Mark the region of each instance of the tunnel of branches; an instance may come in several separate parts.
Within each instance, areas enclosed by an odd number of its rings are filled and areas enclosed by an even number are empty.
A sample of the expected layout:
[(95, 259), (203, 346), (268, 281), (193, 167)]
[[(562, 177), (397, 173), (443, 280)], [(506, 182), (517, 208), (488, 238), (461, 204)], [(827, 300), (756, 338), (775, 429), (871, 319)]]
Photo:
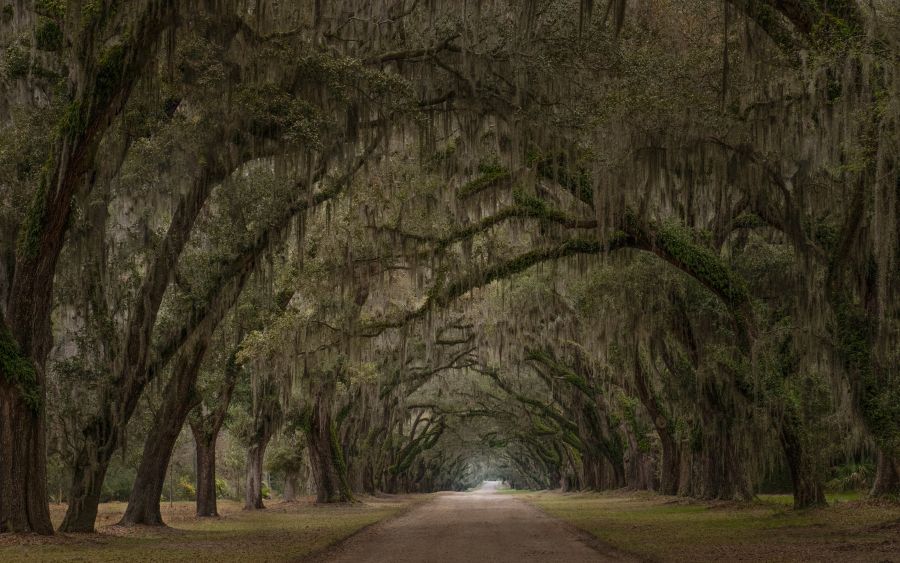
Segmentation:
[(873, 497), (900, 493), (900, 226), (900, 75), (900, 5), (892, 0), (318, 0), (312, 3), (259, 0), (3, 0), (0, 10), (0, 322), (0, 531), (53, 532), (47, 503), (68, 502), (62, 531), (93, 531), (99, 504), (124, 479), (125, 524), (162, 524), (160, 500), (170, 493), (172, 460), (188, 448), (199, 515), (214, 516), (224, 464), (238, 454), (246, 508), (261, 508), (274, 478), (285, 500), (310, 493), (320, 502), (348, 502), (367, 494), (463, 490), (491, 477), (520, 488), (578, 490), (627, 489), (744, 502), (765, 491), (792, 492), (796, 508), (822, 505), (830, 487), (863, 486)]

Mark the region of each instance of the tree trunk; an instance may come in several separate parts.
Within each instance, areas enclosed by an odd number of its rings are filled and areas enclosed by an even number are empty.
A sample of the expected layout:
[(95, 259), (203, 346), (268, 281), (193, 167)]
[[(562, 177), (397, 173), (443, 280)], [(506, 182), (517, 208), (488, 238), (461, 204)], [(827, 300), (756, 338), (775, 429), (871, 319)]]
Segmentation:
[(188, 421), (195, 441), (197, 474), (196, 479), (196, 513), (198, 517), (218, 517), (217, 506), (216, 461), (216, 442), (227, 413), (240, 371), (237, 365), (233, 350), (226, 363), (221, 386), (212, 411), (206, 413), (201, 402), (189, 417)]
[(661, 494), (668, 495), (675, 495), (679, 493), (681, 476), (681, 456), (679, 451), (677, 442), (666, 427), (661, 433), (659, 426), (657, 432), (659, 436), (661, 444), (661, 458), (659, 466), (659, 490)]
[(733, 430), (729, 422), (712, 420), (705, 428), (705, 436), (701, 454), (702, 460), (699, 497), (704, 499), (748, 501), (752, 499), (752, 495), (749, 482), (743, 462), (742, 452), (738, 450), (737, 442), (731, 434)]
[(165, 367), (171, 359), (182, 347), (191, 345), (192, 340), (213, 332), (224, 314), (238, 298), (253, 266), (255, 255), (241, 255), (227, 277), (211, 295), (204, 310), (193, 311), (185, 325), (164, 338), (164, 345), (154, 350), (150, 346), (159, 309), (178, 259), (190, 235), (194, 224), (215, 184), (237, 166), (240, 162), (225, 163), (209, 158), (210, 165), (193, 181), (190, 192), (181, 199), (162, 242), (140, 288), (135, 308), (130, 314), (123, 352), (117, 359), (117, 377), (103, 391), (97, 413), (83, 431), (85, 439), (72, 468), (73, 478), (69, 496), (71, 500), (60, 530), (68, 532), (88, 532), (93, 531), (102, 484), (111, 458), (118, 447), (125, 427), (134, 413), (143, 390)]
[(126, 511), (121, 520), (119, 525), (163, 525), (160, 508), (160, 500), (173, 449), (189, 412), (198, 404), (194, 387), (209, 341), (209, 337), (197, 339), (189, 349), (182, 351), (173, 367), (172, 375), (165, 389), (163, 405), (156, 422), (146, 440), (140, 465), (134, 482)]
[(271, 434), (262, 437), (257, 443), (251, 445), (248, 450), (247, 470), (246, 479), (246, 492), (244, 509), (249, 510), (264, 509), (262, 490), (263, 463), (266, 449)]
[(672, 431), (674, 426), (665, 414), (664, 409), (653, 391), (638, 350), (635, 355), (635, 385), (638, 397), (650, 416), (653, 424), (661, 443), (661, 459), (659, 465), (659, 488), (661, 493), (667, 495), (674, 495), (678, 492), (680, 463), (678, 447)]
[(824, 494), (823, 476), (815, 456), (817, 452), (812, 452), (809, 444), (803, 442), (801, 423), (793, 407), (788, 406), (781, 422), (780, 438), (790, 472), (793, 486), (794, 509), (803, 509), (828, 505)]
[(53, 529), (50, 520), (46, 481), (45, 426), (43, 409), (35, 410), (25, 403), (19, 390), (0, 377), (0, 531), (33, 532), (52, 535)]
[(216, 473), (216, 446), (218, 431), (214, 433), (207, 432), (201, 427), (191, 423), (191, 429), (195, 441), (197, 473), (196, 480), (196, 516), (201, 517), (218, 517), (217, 506)]
[(900, 461), (893, 459), (882, 451), (878, 451), (876, 475), (871, 492), (871, 496), (877, 497), (879, 496), (900, 495)]
[(139, 396), (135, 394), (127, 401), (118, 401), (101, 398), (101, 404), (110, 408), (101, 408), (83, 432), (85, 442), (79, 450), (72, 468), (72, 479), (68, 496), (69, 502), (66, 513), (60, 528), (61, 532), (93, 532), (104, 479), (111, 460), (122, 438), (125, 426), (137, 405)]
[[(308, 440), (311, 471), (316, 485), (317, 503), (325, 503), (349, 501), (353, 499), (348, 483), (340, 445), (337, 441), (337, 436), (331, 419), (328, 401), (323, 398), (323, 393), (319, 393), (316, 398), (316, 402), (310, 417)], [(388, 489), (396, 489), (397, 485), (396, 476), (391, 476)]]
[(49, 513), (49, 498), (46, 485), (45, 364), (52, 342), (50, 316), (52, 303), (54, 273), (65, 235), (72, 195), (81, 183), (81, 176), (78, 170), (68, 170), (67, 166), (79, 166), (65, 144), (59, 139), (53, 149), (56, 154), (48, 161), (51, 171), (43, 179), (32, 203), (32, 209), (22, 225), (7, 309), (9, 326), (0, 309), (0, 531), (34, 532), (47, 535), (54, 533)]
[(679, 484), (677, 492), (677, 496), (694, 496), (694, 469), (693, 465), (694, 456), (694, 452), (689, 443), (683, 443), (679, 461)]
[(285, 502), (293, 502), (297, 500), (299, 485), (299, 472), (290, 471), (285, 476), (285, 482), (283, 500)]
[[(120, 45), (121, 63), (114, 77), (107, 77), (103, 93), (90, 86), (96, 83), (99, 72), (105, 72), (104, 66), (92, 60), (94, 52), (79, 44), (87, 59), (85, 68), (92, 69), (72, 91), (77, 95), (70, 106), (75, 113), (68, 118), (68, 122), (82, 125), (59, 127), (46, 161), (45, 172), (36, 188), (30, 210), (21, 226), (7, 309), (9, 325), (0, 317), (0, 363), (3, 377), (0, 386), (0, 516), (0, 528), (51, 534), (46, 483), (46, 455), (44, 411), (44, 366), (52, 341), (50, 321), (55, 271), (68, 227), (72, 198), (82, 185), (89, 189), (97, 151), (106, 131), (129, 99), (133, 86), (153, 54), (156, 41), (173, 20), (178, 4), (169, 0), (152, 1), (132, 20), (139, 23), (120, 36), (128, 38)], [(103, 36), (105, 20), (101, 19), (84, 33), (85, 37)]]

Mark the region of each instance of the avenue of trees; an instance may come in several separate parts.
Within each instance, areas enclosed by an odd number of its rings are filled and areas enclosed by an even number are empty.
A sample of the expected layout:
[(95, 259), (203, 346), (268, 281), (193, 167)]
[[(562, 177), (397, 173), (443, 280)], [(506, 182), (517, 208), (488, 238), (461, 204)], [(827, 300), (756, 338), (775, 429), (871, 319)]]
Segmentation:
[[(239, 467), (246, 509), (264, 508), (265, 473), (275, 474), (285, 501), (312, 492), (319, 503), (352, 501), (361, 494), (464, 489), (494, 475), (517, 487), (598, 490), (624, 487), (706, 499), (749, 500), (762, 491), (792, 492), (797, 509), (825, 505), (827, 489), (864, 488), (872, 497), (900, 495), (900, 3), (893, 0), (317, 0), (0, 0), (0, 532), (53, 533), (48, 502), (68, 503), (60, 532), (90, 532), (112, 486), (128, 497), (122, 524), (163, 525), (160, 500), (171, 493), (174, 459), (188, 446), (198, 516), (216, 516), (222, 484), (216, 469)], [(222, 460), (224, 437), (241, 459)]]

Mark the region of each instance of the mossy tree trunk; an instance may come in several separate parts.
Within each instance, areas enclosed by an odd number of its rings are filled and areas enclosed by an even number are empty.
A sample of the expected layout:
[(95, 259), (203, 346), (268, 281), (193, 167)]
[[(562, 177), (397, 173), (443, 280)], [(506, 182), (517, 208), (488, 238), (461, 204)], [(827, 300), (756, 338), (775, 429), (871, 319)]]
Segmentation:
[(4, 326), (0, 326), (0, 380), (0, 532), (13, 531), (49, 534), (53, 531), (50, 522), (48, 497), (46, 487), (46, 469), (45, 416), (43, 406), (44, 392), (40, 377), (32, 359), (21, 353), (12, 335)]
[(333, 396), (333, 382), (326, 382), (316, 395), (309, 417), (307, 437), (309, 446), (310, 468), (316, 487), (316, 500), (320, 503), (345, 502), (350, 501), (354, 498), (349, 486), (348, 477), (342, 449), (331, 411)]
[(815, 457), (808, 446), (798, 434), (798, 429), (794, 420), (784, 420), (782, 424), (780, 437), (790, 472), (793, 487), (794, 507), (798, 509), (803, 509), (827, 505), (822, 477)]
[[(86, 20), (70, 55), (80, 59), (79, 70), (68, 83), (69, 105), (58, 125), (27, 215), (21, 224), (4, 319), (0, 319), (3, 343), (0, 379), (0, 529), (49, 534), (53, 531), (47, 506), (44, 395), (44, 367), (52, 342), (50, 322), (55, 271), (68, 228), (74, 194), (82, 187), (90, 191), (96, 154), (106, 131), (125, 106), (140, 75), (154, 53), (154, 47), (163, 31), (173, 22), (178, 3), (171, 0), (146, 1), (127, 29), (109, 29), (118, 23), (112, 18), (93, 18)], [(126, 38), (118, 44), (110, 47), (93, 39), (113, 34)]]
[(263, 475), (265, 452), (268, 444), (271, 437), (271, 433), (263, 433), (257, 437), (254, 441), (248, 448), (247, 459), (246, 480), (245, 499), (244, 510), (256, 510), (265, 508), (263, 500)]
[(653, 391), (638, 350), (635, 356), (634, 376), (636, 393), (652, 422), (660, 441), (661, 453), (659, 464), (659, 491), (666, 495), (674, 495), (679, 491), (680, 468), (680, 454), (674, 434), (674, 425), (666, 414), (663, 406)]
[(251, 510), (264, 509), (263, 494), (263, 476), (265, 455), (267, 447), (271, 439), (283, 421), (283, 414), (280, 397), (276, 384), (270, 378), (262, 378), (257, 382), (256, 393), (252, 408), (253, 420), (250, 434), (246, 442), (247, 448), (247, 460), (245, 486), (245, 497), (244, 510)]

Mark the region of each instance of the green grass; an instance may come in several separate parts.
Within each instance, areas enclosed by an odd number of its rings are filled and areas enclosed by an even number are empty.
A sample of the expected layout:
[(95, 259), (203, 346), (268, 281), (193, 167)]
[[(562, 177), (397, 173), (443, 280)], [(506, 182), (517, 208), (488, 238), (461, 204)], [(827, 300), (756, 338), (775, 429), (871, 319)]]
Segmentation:
[[(226, 503), (220, 510), (224, 517), (217, 519), (197, 519), (188, 515), (193, 509), (192, 503), (175, 503), (174, 511), (164, 505), (163, 514), (172, 525), (167, 529), (100, 527), (97, 534), (58, 534), (50, 539), (31, 536), (7, 537), (0, 546), (0, 561), (196, 561), (280, 561), (295, 560), (316, 553), (370, 525), (397, 514), (418, 500), (410, 497), (396, 497), (388, 499), (368, 499), (358, 504), (318, 506), (308, 502), (285, 504), (272, 503), (269, 509), (251, 512), (241, 512), (237, 503)], [(104, 506), (101, 512), (101, 521), (115, 521), (122, 508), (118, 503)]]
[(855, 501), (853, 495), (837, 495), (838, 504), (826, 509), (794, 511), (781, 495), (765, 495), (760, 501), (747, 505), (732, 503), (706, 503), (644, 493), (617, 493), (593, 494), (522, 493), (520, 497), (552, 515), (569, 522), (617, 548), (652, 560), (667, 561), (698, 561), (716, 559), (734, 559), (739, 553), (741, 560), (796, 561), (900, 560), (900, 508), (895, 505), (882, 505)]
[[(866, 496), (863, 492), (855, 491), (850, 492), (826, 493), (826, 499), (829, 505), (837, 504), (847, 502), (863, 500)], [(789, 506), (793, 506), (793, 496), (789, 494), (761, 494), (759, 497), (760, 501), (774, 503)]]

